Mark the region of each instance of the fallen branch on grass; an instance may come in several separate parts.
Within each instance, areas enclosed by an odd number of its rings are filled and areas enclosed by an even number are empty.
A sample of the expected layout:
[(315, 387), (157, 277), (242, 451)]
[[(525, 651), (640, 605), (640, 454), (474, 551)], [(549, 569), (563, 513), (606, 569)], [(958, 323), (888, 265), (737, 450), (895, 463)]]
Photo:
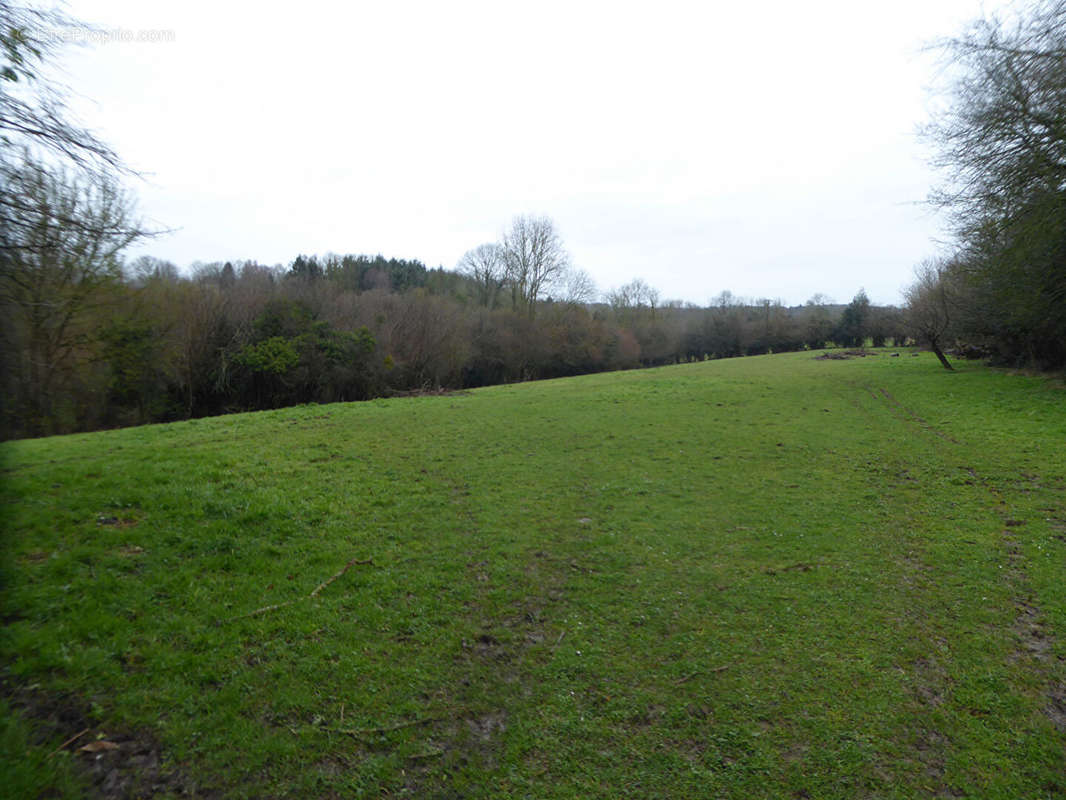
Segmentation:
[(260, 608), (250, 612), (229, 618), (226, 622), (231, 622), (246, 618), (250, 618), (289, 606), (306, 598), (298, 598), (285, 602)]
[(324, 589), (346, 573), (353, 565), (364, 565), (373, 564), (373, 558), (361, 560), (359, 559), (352, 559), (340, 570), (313, 590), (308, 597), (312, 598), (318, 595)]
[(90, 727), (85, 729), (76, 734), (68, 739), (49, 755), (53, 756), (63, 750), (69, 745), (90, 731)]
[(354, 565), (373, 565), (373, 558), (363, 559), (353, 558), (343, 568), (318, 586), (308, 596), (295, 598), (281, 603), (263, 607), (250, 612), (229, 618), (224, 622), (231, 622), (254, 617), (287, 607), (302, 601), (312, 599), (317, 596), (320, 592), (342, 576)]

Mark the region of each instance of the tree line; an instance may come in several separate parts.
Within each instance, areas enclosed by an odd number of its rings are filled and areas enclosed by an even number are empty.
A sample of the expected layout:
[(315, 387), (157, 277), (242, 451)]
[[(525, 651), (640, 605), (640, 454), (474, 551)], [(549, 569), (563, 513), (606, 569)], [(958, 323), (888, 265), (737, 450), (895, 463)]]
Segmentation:
[(130, 244), (161, 234), (144, 226), (123, 180), (135, 175), (111, 148), (68, 119), (62, 88), (49, 79), (48, 68), (62, 42), (48, 31), (84, 27), (58, 11), (0, 1), (0, 385), (2, 436), (35, 436), (308, 403), (364, 399), (383, 395), (489, 384), (841, 344), (900, 342), (906, 335), (898, 310), (872, 307), (862, 292), (845, 308), (817, 296), (803, 307), (787, 308), (772, 300), (742, 301), (725, 291), (707, 307), (663, 300), (640, 278), (601, 296), (588, 274), (574, 266), (551, 219), (529, 215), (515, 217), (498, 241), (473, 247), (454, 269), (430, 269), (418, 261), (362, 255), (300, 255), (284, 266), (264, 266), (253, 261), (198, 264), (186, 275), (171, 263), (148, 257), (125, 261)]
[(950, 250), (918, 267), (916, 280), (906, 293), (908, 322), (919, 338), (934, 349), (949, 369), (944, 350), (952, 348), (990, 357), (997, 363), (1052, 369), (1066, 369), (1066, 0), (1043, 0), (1011, 9), (1011, 16), (978, 19), (962, 35), (939, 44), (948, 80), (946, 105), (925, 130), (936, 151), (936, 164), (944, 170), (944, 183), (933, 194), (933, 201), (947, 213), (953, 237)]
[[(872, 306), (862, 292), (845, 308), (820, 297), (793, 309), (771, 300), (743, 301), (725, 291), (707, 307), (663, 301), (642, 279), (609, 292), (598, 303), (589, 277), (572, 269), (558, 240), (554, 273), (544, 278), (541, 246), (517, 259), (502, 243), (499, 272), (489, 272), (467, 253), (456, 270), (430, 269), (418, 261), (359, 255), (299, 255), (287, 266), (265, 266), (252, 261), (198, 264), (187, 276), (170, 263), (146, 256), (125, 265), (106, 252), (94, 261), (83, 253), (68, 271), (46, 260), (24, 261), (15, 278), (34, 287), (30, 293), (5, 292), (4, 425), (9, 436), (42, 435), (312, 403), (355, 400), (445, 388), (457, 388), (842, 344), (901, 342), (906, 335), (900, 310)], [(539, 229), (558, 238), (550, 219), (517, 217), (509, 229)], [(54, 219), (36, 227), (62, 224)]]
[(286, 265), (264, 266), (253, 261), (198, 264), (188, 273), (150, 256), (126, 263), (129, 245), (161, 233), (144, 226), (123, 180), (135, 175), (107, 145), (67, 119), (62, 89), (47, 78), (47, 67), (61, 42), (46, 31), (79, 26), (60, 12), (0, 1), (0, 432), (5, 436), (33, 436), (316, 402), (326, 402), (810, 348), (906, 342), (909, 336), (928, 344), (948, 368), (951, 350), (987, 355), (1002, 363), (1066, 368), (1066, 0), (1037, 0), (1009, 19), (978, 19), (962, 36), (943, 42), (950, 101), (926, 129), (947, 177), (932, 199), (949, 214), (955, 241), (947, 255), (920, 265), (904, 310), (873, 307), (862, 291), (846, 306), (819, 297), (792, 309), (770, 299), (742, 300), (724, 292), (704, 307), (664, 299), (641, 278), (601, 294), (588, 274), (573, 265), (558, 231), (547, 217), (516, 216), (497, 241), (475, 246), (452, 269), (428, 268), (419, 261), (363, 255), (299, 255)]

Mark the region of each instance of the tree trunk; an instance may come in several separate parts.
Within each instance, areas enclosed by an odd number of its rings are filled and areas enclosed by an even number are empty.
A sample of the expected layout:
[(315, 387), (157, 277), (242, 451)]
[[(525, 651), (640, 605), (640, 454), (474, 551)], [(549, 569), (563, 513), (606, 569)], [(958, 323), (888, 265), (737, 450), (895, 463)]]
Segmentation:
[(930, 342), (930, 346), (944, 368), (950, 371), (954, 371), (952, 366), (941, 349), (938, 342), (934, 340)]

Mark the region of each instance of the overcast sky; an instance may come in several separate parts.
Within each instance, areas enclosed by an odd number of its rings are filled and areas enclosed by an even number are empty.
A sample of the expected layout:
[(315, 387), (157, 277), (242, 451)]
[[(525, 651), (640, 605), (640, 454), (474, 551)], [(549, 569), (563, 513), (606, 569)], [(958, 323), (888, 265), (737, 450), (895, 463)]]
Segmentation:
[[(351, 2), (251, 3), (94, 0), (68, 3), (72, 15), (123, 36), (70, 52), (65, 80), (74, 89), (76, 114), (146, 177), (135, 186), (144, 216), (176, 231), (141, 250), (186, 267), (193, 262), (244, 259), (286, 264), (299, 253), (380, 253), (452, 268), (465, 250), (496, 238), (516, 213), (544, 214), (553, 218), (577, 266), (587, 269), (602, 291), (641, 276), (668, 297), (704, 303), (721, 291), (800, 304), (818, 291), (845, 303), (863, 286), (875, 303), (897, 303), (916, 263), (936, 252), (944, 222), (922, 203), (936, 178), (916, 129), (928, 116), (936, 64), (921, 46), (958, 30), (982, 11), (980, 0), (960, 0), (699, 2)], [(157, 42), (119, 41), (145, 30), (168, 32)]]

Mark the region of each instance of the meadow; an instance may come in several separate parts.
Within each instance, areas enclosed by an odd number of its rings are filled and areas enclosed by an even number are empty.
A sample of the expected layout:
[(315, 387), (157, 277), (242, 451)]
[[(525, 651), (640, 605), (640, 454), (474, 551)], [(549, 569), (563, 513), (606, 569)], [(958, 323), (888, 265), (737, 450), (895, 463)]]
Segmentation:
[(8, 796), (396, 797), (1045, 798), (1066, 796), (1066, 392), (1057, 381), (964, 363), (949, 374), (928, 354), (885, 350), (841, 361), (791, 353), (486, 388), (463, 393), (311, 406), (5, 444), (0, 447), (4, 535), (0, 595), (0, 769)]

